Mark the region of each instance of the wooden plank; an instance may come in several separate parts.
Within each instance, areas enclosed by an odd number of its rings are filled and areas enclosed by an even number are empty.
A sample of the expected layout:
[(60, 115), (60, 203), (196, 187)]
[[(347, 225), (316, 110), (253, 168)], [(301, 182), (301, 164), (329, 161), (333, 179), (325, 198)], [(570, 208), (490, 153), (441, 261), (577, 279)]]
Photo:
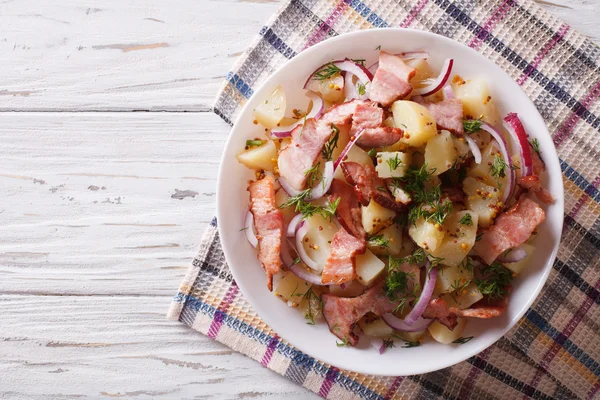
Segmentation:
[(0, 294), (156, 295), (173, 296), (196, 251), (203, 231), (215, 213), (215, 193), (219, 159), (229, 127), (212, 113), (26, 113), (0, 113), (0, 238)]
[(192, 111), (207, 110), (229, 69), (278, 6), (277, 2), (246, 0), (193, 1), (179, 0), (166, 2), (162, 0), (134, 1), (109, 0), (100, 2), (88, 0), (62, 0), (58, 3), (29, 0), (0, 3), (0, 53), (4, 55), (0, 59), (0, 111), (15, 110), (180, 110)]
[[(193, 2), (182, 0), (170, 1), (166, 7), (164, 0), (150, 0), (142, 2), (105, 1), (100, 4), (91, 0), (61, 0), (60, 4), (29, 0), (0, 3), (0, 24), (3, 28), (0, 37), (0, 75), (0, 111), (23, 110), (33, 111), (138, 110), (207, 111), (224, 78), (235, 61), (282, 2), (255, 0), (228, 0)], [(600, 8), (595, 0), (537, 0), (540, 4), (595, 40), (600, 42), (600, 27), (596, 22), (600, 17)]]
[(176, 322), (166, 321), (165, 316), (169, 301), (168, 297), (84, 297), (16, 296), (0, 295), (0, 376), (0, 398), (21, 399), (116, 398), (195, 399), (220, 399), (262, 398), (311, 399), (317, 396), (251, 360)]

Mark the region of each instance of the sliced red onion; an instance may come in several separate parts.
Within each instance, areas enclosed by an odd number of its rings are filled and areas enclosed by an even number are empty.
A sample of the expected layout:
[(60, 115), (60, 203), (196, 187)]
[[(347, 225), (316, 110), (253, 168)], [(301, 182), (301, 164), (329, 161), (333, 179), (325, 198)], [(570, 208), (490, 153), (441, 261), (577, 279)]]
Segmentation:
[(292, 219), (288, 225), (287, 233), (286, 236), (290, 238), (293, 238), (296, 234), (297, 229), (303, 218), (303, 214), (299, 214), (292, 218)]
[[(310, 195), (305, 198), (306, 201), (316, 200), (322, 197), (329, 189), (333, 180), (335, 169), (335, 165), (333, 161), (328, 161), (325, 165), (322, 179), (317, 185), (312, 188)], [(279, 177), (278, 180), (281, 186), (284, 190), (289, 196), (296, 196), (302, 192), (292, 187), (287, 181), (284, 177)]]
[[(412, 326), (421, 316), (425, 310), (430, 300), (434, 290), (435, 284), (437, 278), (438, 268), (433, 266), (429, 271), (428, 277), (426, 279), (420, 296), (413, 308), (405, 317), (404, 322), (408, 325)], [(429, 262), (426, 262), (426, 269), (429, 265)]]
[(246, 237), (249, 243), (255, 248), (256, 248), (258, 244), (258, 240), (255, 234), (254, 229), (254, 218), (252, 212), (248, 211), (246, 215), (245, 222), (245, 231)]
[(455, 94), (452, 88), (449, 84), (446, 84), (442, 89), (444, 97), (444, 99), (448, 100), (451, 99), (455, 99)]
[(322, 278), (320, 275), (316, 275), (312, 273), (305, 268), (299, 263), (295, 263), (290, 253), (290, 249), (295, 249), (292, 243), (287, 240), (282, 241), (281, 257), (282, 261), (287, 268), (295, 275), (300, 278), (314, 285), (321, 286), (327, 286), (322, 283)]
[(382, 339), (381, 338), (382, 343), (378, 350), (380, 355), (382, 355), (385, 351), (387, 347), (385, 341)]
[(304, 238), (308, 232), (308, 225), (304, 220), (300, 225), (297, 231), (296, 236), (296, 250), (301, 260), (310, 268), (316, 271), (319, 271), (319, 267), (316, 262), (309, 257), (304, 248), (303, 243)]
[(507, 254), (504, 254), (498, 257), (498, 261), (502, 263), (509, 263), (518, 262), (524, 259), (527, 255), (526, 251), (524, 249), (520, 248), (515, 248)]
[(503, 119), (503, 125), (511, 135), (513, 139), (519, 148), (521, 161), (521, 177), (533, 175), (533, 163), (530, 146), (528, 140), (528, 136), (523, 126), (521, 121), (516, 113), (510, 113)]
[(314, 118), (318, 118), (322, 113), (324, 109), (324, 103), (322, 99), (318, 94), (314, 92), (309, 90), (306, 95), (312, 102), (312, 107), (310, 113), (307, 114), (306, 117), (299, 120), (293, 124), (281, 127), (277, 127), (271, 130), (271, 135), (278, 138), (283, 138), (290, 137), (293, 130), (298, 126), (303, 124), (306, 119)]
[(352, 147), (361, 136), (364, 132), (365, 130), (363, 129), (351, 140), (350, 141), (342, 151), (340, 155), (333, 165), (334, 167), (334, 172), (338, 167), (339, 165), (344, 159)]
[(516, 173), (513, 167), (512, 159), (511, 159), (507, 142), (506, 141), (501, 133), (491, 125), (485, 122), (482, 122), (481, 128), (491, 134), (492, 136), (497, 142), (499, 146), (499, 149), (507, 165), (509, 170), (507, 175), (508, 179), (508, 187), (503, 194), (502, 201), (505, 205), (509, 199), (514, 191), (516, 184)]
[(344, 282), (339, 285), (341, 290), (345, 290), (349, 285), (349, 282)]
[(304, 89), (308, 89), (311, 81), (316, 73), (326, 67), (327, 65), (332, 64), (334, 65), (342, 71), (351, 73), (357, 77), (359, 81), (366, 85), (366, 84), (370, 83), (373, 77), (369, 70), (359, 63), (357, 63), (349, 59), (343, 60), (337, 60), (323, 65), (316, 69), (309, 77), (305, 83)]
[(482, 155), (480, 150), (474, 139), (467, 135), (465, 135), (465, 139), (474, 157), (476, 164), (480, 164), (482, 160)]
[(443, 65), (440, 73), (437, 78), (433, 80), (433, 82), (422, 88), (417, 88), (413, 90), (413, 95), (428, 96), (436, 92), (442, 88), (446, 83), (450, 77), (453, 65), (453, 59), (446, 59)]
[(398, 331), (407, 332), (416, 332), (421, 331), (425, 329), (433, 323), (434, 319), (425, 319), (421, 317), (417, 318), (413, 324), (409, 325), (403, 320), (397, 317), (393, 313), (388, 313), (381, 316), (381, 317), (386, 324), (392, 328)]

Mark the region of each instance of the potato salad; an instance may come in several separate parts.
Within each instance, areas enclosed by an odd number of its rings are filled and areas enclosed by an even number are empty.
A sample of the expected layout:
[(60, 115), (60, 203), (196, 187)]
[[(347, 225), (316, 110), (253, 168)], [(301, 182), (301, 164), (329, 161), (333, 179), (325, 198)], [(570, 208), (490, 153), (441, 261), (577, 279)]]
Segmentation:
[(484, 79), (475, 76), (463, 77), (453, 73), (454, 59), (446, 59), (439, 71), (431, 67), (426, 50), (396, 54), (380, 50), (377, 63), (368, 66), (360, 59), (333, 60), (317, 68), (305, 82), (306, 106), (302, 109), (287, 109), (284, 88), (277, 87), (253, 109), (256, 136), (239, 145), (238, 161), (256, 173), (249, 185), (249, 208), (241, 227), (266, 273), (267, 289), (305, 316), (307, 324), (326, 323), (340, 346), (355, 346), (362, 337), (372, 341), (381, 352), (397, 343), (409, 348), (429, 339), (446, 344), (462, 344), (471, 339), (462, 335), (470, 318), (496, 318), (506, 310), (513, 281), (527, 267), (535, 248), (536, 227), (546, 219), (543, 205), (554, 201), (539, 179), (545, 168), (536, 139), (529, 138), (517, 113), (501, 115)]

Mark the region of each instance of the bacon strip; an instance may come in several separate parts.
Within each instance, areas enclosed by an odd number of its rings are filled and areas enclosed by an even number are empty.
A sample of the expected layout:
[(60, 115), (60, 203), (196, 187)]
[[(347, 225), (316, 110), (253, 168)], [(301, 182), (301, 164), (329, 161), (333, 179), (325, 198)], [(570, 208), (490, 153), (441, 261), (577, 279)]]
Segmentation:
[(342, 226), (334, 235), (331, 242), (331, 253), (322, 272), (322, 284), (340, 284), (349, 282), (356, 278), (355, 261), (356, 254), (363, 254), (366, 250), (365, 238), (357, 238), (348, 233)]
[(400, 212), (405, 211), (405, 205), (395, 200), (391, 195), (388, 190), (383, 179), (379, 178), (373, 166), (368, 164), (364, 166), (352, 161), (348, 161), (341, 164), (342, 171), (347, 181), (354, 186), (358, 199), (363, 205), (367, 206), (372, 198), (384, 207)]
[(382, 147), (391, 145), (403, 138), (403, 130), (399, 129), (399, 128), (383, 126), (383, 127), (365, 129), (365, 130), (357, 141), (360, 146), (369, 147)]
[(336, 213), (338, 220), (345, 229), (357, 238), (365, 238), (366, 234), (362, 225), (361, 210), (354, 191), (349, 185), (338, 179), (334, 179), (331, 185), (328, 198), (330, 202), (334, 202), (338, 199), (340, 200), (336, 209)]
[(273, 276), (280, 271), (280, 252), (283, 233), (283, 214), (275, 205), (274, 180), (272, 176), (265, 176), (264, 178), (249, 185), (248, 190), (250, 193), (250, 210), (254, 217), (254, 226), (257, 232), (258, 246), (258, 257), (267, 275), (267, 287), (272, 292)]
[(546, 204), (553, 204), (555, 200), (549, 191), (542, 186), (539, 177), (544, 170), (546, 169), (543, 161), (537, 152), (532, 147), (531, 151), (533, 168), (533, 175), (519, 178), (516, 183), (524, 189), (533, 192), (539, 200)]
[[(481, 300), (467, 309), (460, 309), (453, 307), (448, 307), (444, 300), (439, 298), (431, 300), (424, 312), (422, 316), (427, 319), (437, 319), (439, 323), (445, 325), (448, 329), (452, 330), (457, 326), (457, 317), (487, 319), (500, 316), (504, 313), (508, 304), (508, 296), (495, 301), (490, 301), (486, 299)], [(507, 289), (510, 293), (510, 288)]]
[(372, 102), (367, 102), (363, 100), (354, 99), (350, 101), (343, 103), (331, 106), (318, 120), (326, 124), (345, 125), (349, 124), (352, 122), (354, 114), (356, 113), (357, 108), (361, 106), (372, 105)]
[(393, 311), (396, 305), (388, 299), (383, 292), (383, 287), (386, 280), (382, 280), (359, 296), (352, 298), (343, 298), (328, 294), (322, 294), (321, 299), (323, 302), (323, 314), (331, 332), (339, 338), (346, 341), (353, 346), (357, 344), (359, 337), (353, 331), (353, 327), (363, 316), (369, 312), (380, 315)]
[(379, 66), (369, 87), (369, 98), (387, 107), (396, 100), (404, 98), (410, 94), (412, 90), (410, 81), (416, 73), (416, 70), (406, 65), (401, 58), (381, 50), (379, 58)]
[(455, 313), (451, 313), (445, 301), (439, 298), (437, 298), (430, 301), (423, 313), (422, 317), (426, 319), (437, 319), (439, 323), (445, 325), (448, 329), (453, 330), (456, 326), (458, 322), (457, 320), (457, 316)]
[(531, 235), (538, 225), (545, 220), (545, 211), (535, 202), (526, 197), (521, 197), (517, 203), (506, 212), (500, 215), (493, 226), (485, 230), (480, 240), (475, 243), (474, 250), (488, 265), (494, 262), (495, 259), (507, 250), (517, 247), (529, 239)]
[(430, 112), (436, 123), (438, 130), (447, 130), (458, 136), (464, 136), (463, 113), (462, 101), (459, 99), (448, 99), (438, 102), (431, 102), (426, 100), (420, 96), (413, 96), (412, 100), (424, 106)]

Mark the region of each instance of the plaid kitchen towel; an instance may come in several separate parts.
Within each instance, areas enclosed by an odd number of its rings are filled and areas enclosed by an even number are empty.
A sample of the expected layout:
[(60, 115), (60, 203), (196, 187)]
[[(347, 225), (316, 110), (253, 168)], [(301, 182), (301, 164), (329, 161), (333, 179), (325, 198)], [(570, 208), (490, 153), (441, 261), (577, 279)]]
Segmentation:
[(426, 30), (450, 37), (468, 45), (495, 62), (517, 81), (534, 102), (548, 125), (559, 154), (565, 189), (564, 229), (558, 256), (543, 292), (521, 321), (499, 342), (471, 359), (441, 371), (410, 377), (386, 377), (368, 376), (337, 369), (302, 353), (278, 337), (254, 312), (243, 298), (232, 278), (221, 249), (215, 219), (206, 233), (199, 252), (171, 306), (170, 316), (256, 360), (267, 367), (328, 399), (450, 398), (455, 399), (478, 398), (598, 398), (600, 387), (600, 271), (600, 190), (600, 100), (600, 48), (528, 0), (291, 0), (261, 30), (257, 38), (228, 76), (214, 108), (218, 115), (231, 124), (255, 88), (283, 63), (311, 45), (333, 36), (358, 29), (397, 26)]

